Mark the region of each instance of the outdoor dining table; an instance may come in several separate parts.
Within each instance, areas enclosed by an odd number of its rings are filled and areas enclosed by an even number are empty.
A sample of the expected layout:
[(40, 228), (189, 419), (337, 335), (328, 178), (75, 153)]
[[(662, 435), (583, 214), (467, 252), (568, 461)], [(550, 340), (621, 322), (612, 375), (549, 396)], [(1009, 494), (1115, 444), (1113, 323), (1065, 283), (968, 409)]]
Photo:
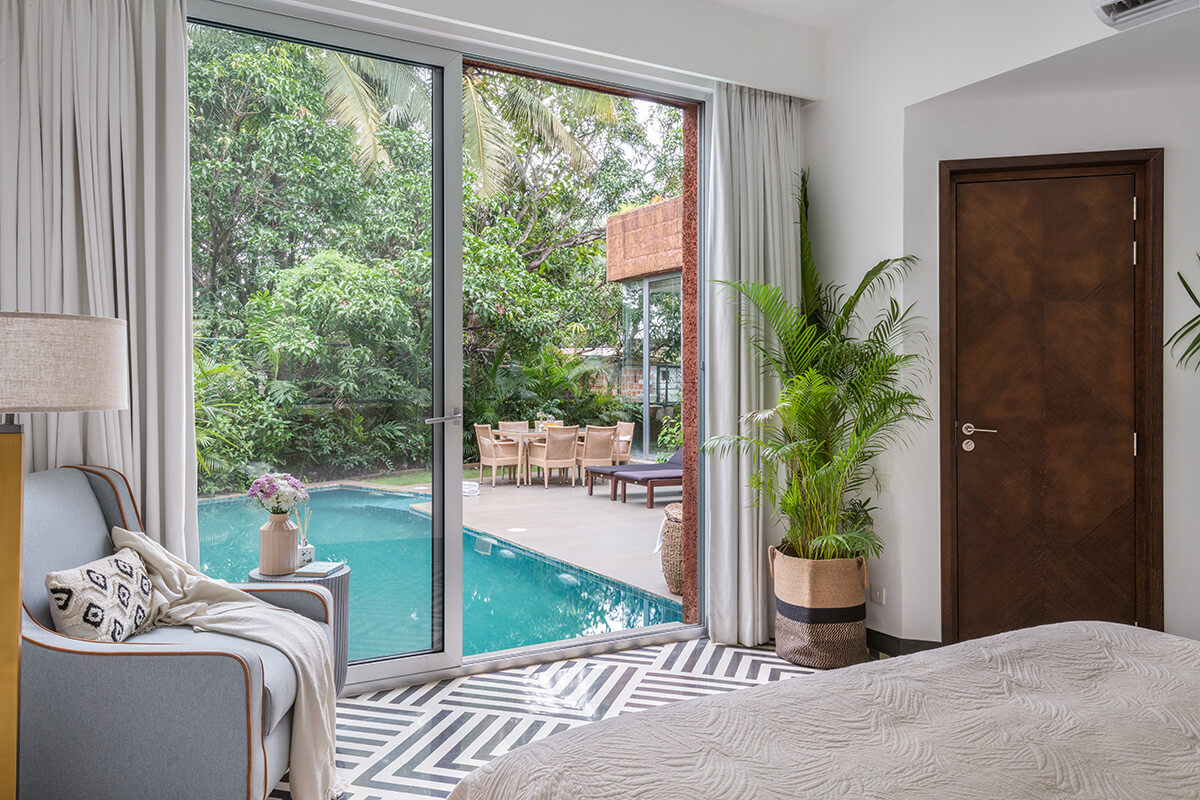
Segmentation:
[[(495, 430), (494, 435), (499, 439), (508, 439), (517, 441), (519, 446), (518, 457), (525, 476), (526, 485), (532, 484), (531, 467), (529, 461), (529, 442), (545, 442), (547, 437), (547, 429), (538, 430), (529, 428), (524, 430)], [(577, 439), (581, 444), (584, 440), (584, 433), (580, 431)]]
[(518, 456), (525, 478), (526, 485), (531, 484), (531, 469), (528, 458), (529, 442), (546, 442), (547, 431), (531, 429), (521, 430), (496, 430), (494, 435), (498, 438), (503, 438), (517, 441), (519, 446)]

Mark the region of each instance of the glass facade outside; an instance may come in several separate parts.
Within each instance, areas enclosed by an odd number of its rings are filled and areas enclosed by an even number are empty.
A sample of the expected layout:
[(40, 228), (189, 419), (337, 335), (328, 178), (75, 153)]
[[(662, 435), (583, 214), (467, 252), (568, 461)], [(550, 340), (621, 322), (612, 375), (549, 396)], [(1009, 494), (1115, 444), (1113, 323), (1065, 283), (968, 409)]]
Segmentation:
[(630, 281), (623, 284), (622, 335), (617, 377), (622, 396), (638, 404), (641, 410), (635, 429), (633, 451), (637, 456), (666, 459), (680, 446), (678, 431), (682, 399), (682, 279), (679, 273)]

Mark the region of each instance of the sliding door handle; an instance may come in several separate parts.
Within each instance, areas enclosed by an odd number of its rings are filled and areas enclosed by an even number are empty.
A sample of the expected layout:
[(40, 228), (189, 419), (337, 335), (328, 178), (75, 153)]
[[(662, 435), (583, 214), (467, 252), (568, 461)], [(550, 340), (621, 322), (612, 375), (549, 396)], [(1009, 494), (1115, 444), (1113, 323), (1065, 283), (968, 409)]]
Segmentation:
[(462, 413), (455, 413), (450, 415), (427, 418), (423, 421), (429, 425), (433, 425), (443, 423), (456, 424), (460, 424), (463, 419)]
[(979, 428), (968, 422), (962, 425), (962, 433), (968, 436), (978, 433), (997, 433), (998, 431), (994, 429)]

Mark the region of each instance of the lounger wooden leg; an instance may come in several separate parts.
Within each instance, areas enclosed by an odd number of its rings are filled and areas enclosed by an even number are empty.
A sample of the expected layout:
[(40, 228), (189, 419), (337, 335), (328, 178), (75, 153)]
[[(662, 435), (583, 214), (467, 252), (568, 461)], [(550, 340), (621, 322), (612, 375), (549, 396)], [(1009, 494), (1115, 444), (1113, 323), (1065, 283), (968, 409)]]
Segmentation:
[(622, 481), (621, 488), (621, 502), (625, 504), (627, 497), (627, 491), (628, 481)]
[(647, 482), (647, 508), (654, 508), (654, 484), (651, 482)]
[(610, 484), (610, 501), (616, 501), (619, 480), (614, 476), (609, 475), (608, 479)]
[(593, 496), (594, 480), (594, 474), (589, 471), (586, 477), (586, 484), (589, 496)]

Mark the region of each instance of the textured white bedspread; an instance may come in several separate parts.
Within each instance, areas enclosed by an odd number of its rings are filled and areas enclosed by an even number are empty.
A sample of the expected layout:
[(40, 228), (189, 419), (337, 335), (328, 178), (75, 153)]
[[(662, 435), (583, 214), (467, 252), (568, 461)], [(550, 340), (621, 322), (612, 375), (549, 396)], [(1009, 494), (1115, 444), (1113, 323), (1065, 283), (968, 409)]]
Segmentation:
[(1077, 622), (1027, 629), (921, 653), (662, 707), (585, 726), (519, 748), (472, 772), (454, 791), (450, 800), (610, 800), (666, 798), (888, 798), (1020, 800), (1165, 800), (1200, 797), (1200, 642), (1137, 628), (1105, 623)]

